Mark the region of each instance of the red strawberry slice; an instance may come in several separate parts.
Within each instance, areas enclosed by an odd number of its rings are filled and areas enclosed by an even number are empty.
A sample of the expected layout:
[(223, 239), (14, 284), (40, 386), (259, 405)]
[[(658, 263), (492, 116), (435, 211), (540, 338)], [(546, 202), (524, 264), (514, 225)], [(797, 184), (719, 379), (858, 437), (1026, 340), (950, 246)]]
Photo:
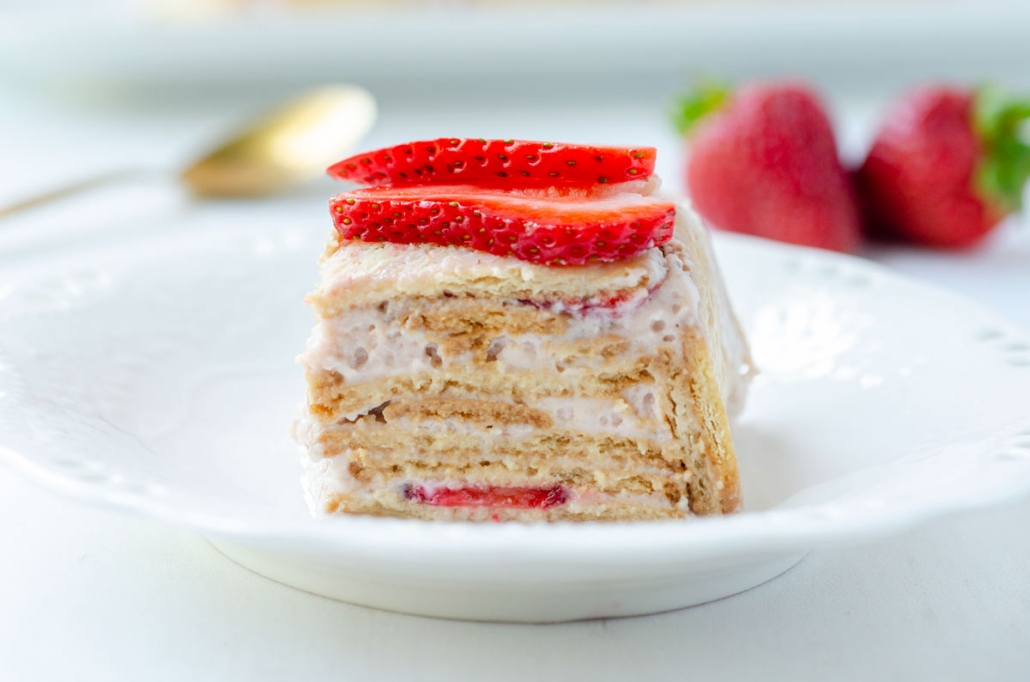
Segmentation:
[(374, 186), (451, 185), (462, 184), (499, 188), (582, 187), (644, 179), (653, 174), (656, 154), (656, 148), (605, 147), (517, 140), (493, 140), (458, 138), (442, 138), (435, 140), (413, 142), (357, 155), (339, 162), (328, 169), (329, 174), (338, 179)]
[(409, 485), (404, 490), (405, 498), (412, 501), (433, 506), (452, 507), (482, 507), (528, 509), (545, 509), (563, 504), (568, 500), (568, 492), (563, 486), (557, 485), (549, 488), (511, 487), (496, 486), (484, 487), (438, 488), (432, 491), (421, 485)]
[(467, 186), (432, 188), (397, 188), (363, 189), (341, 194), (329, 201), (335, 225), (342, 238), (410, 244), (430, 243), (445, 246), (461, 246), (501, 256), (512, 256), (530, 262), (554, 265), (579, 265), (595, 262), (609, 262), (634, 256), (649, 248), (666, 243), (673, 235), (676, 208), (672, 203), (633, 192), (617, 192), (606, 195), (575, 193), (563, 195), (556, 192), (508, 192), (490, 191)]

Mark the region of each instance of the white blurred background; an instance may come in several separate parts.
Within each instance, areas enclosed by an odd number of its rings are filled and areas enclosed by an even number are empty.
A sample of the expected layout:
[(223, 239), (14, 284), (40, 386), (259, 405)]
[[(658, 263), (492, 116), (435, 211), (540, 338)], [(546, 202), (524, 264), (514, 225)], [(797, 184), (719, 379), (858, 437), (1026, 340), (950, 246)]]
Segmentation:
[[(993, 81), (1030, 89), (1030, 3), (1020, 0), (807, 0), (518, 1), (314, 0), (7, 0), (0, 2), (0, 96), (10, 110), (10, 97), (50, 100), (53, 114), (66, 113), (87, 130), (96, 112), (120, 111), (125, 136), (176, 120), (166, 144), (133, 149), (160, 162), (184, 152), (242, 112), (274, 102), (305, 87), (335, 80), (366, 85), (380, 99), (384, 127), (415, 125), (410, 134), (487, 134), (556, 137), (579, 122), (585, 134), (600, 121), (623, 122), (592, 133), (610, 142), (674, 143), (664, 117), (672, 95), (696, 79), (710, 77), (734, 80), (794, 76), (818, 84), (838, 115), (857, 115), (913, 82), (944, 79), (965, 82)], [(846, 156), (861, 154), (863, 131), (847, 122), (841, 138)], [(16, 145), (22, 136), (8, 125), (0, 140)], [(86, 165), (102, 162), (88, 147), (82, 149)], [(476, 130), (464, 130), (469, 111), (475, 114)], [(55, 138), (55, 146), (65, 149), (72, 140)], [(649, 128), (643, 141), (639, 126)]]

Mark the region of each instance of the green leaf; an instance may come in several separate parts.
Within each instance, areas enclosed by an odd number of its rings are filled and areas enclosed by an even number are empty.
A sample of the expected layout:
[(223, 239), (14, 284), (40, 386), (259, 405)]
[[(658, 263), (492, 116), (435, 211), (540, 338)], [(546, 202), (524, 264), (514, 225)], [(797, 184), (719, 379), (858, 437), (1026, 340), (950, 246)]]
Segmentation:
[(1030, 122), (1030, 99), (1017, 97), (994, 86), (984, 86), (977, 91), (973, 106), (973, 124), (984, 146), (985, 156), (977, 170), (977, 184), (984, 193), (1007, 211), (1018, 211), (1021, 207), (1023, 188), (1030, 176)]
[(721, 109), (731, 95), (732, 89), (724, 83), (708, 82), (677, 98), (672, 113), (673, 122), (680, 134), (688, 134), (698, 122), (714, 111)]

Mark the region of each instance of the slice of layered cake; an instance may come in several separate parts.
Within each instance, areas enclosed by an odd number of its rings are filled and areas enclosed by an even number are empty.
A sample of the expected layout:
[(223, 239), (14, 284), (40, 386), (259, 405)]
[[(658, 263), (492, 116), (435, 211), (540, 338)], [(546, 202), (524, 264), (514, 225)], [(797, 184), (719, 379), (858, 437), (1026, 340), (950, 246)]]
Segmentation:
[(330, 173), (373, 186), (340, 194), (330, 202), (336, 230), (321, 261), (322, 280), (308, 299), (318, 321), (302, 359), (308, 383), (308, 412), (295, 431), (309, 453), (305, 486), (315, 513), (355, 513), (455, 520), (657, 519), (732, 512), (740, 506), (738, 475), (727, 418), (741, 408), (750, 368), (746, 345), (729, 306), (704, 230), (693, 211), (657, 195), (653, 149), (605, 148), (515, 141), (435, 140), (381, 150), (340, 162)]

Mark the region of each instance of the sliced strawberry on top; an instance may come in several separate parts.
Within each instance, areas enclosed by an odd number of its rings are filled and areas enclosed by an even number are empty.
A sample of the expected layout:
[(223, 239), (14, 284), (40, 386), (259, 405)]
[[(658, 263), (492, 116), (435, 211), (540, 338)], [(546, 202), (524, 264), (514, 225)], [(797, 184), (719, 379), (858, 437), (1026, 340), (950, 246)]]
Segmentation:
[(652, 247), (666, 243), (672, 237), (675, 219), (675, 205), (661, 199), (632, 192), (616, 192), (605, 195), (574, 193), (564, 195), (547, 191), (501, 192), (466, 186), (427, 188), (369, 188), (343, 193), (329, 201), (335, 226), (342, 238), (410, 244), (430, 243), (445, 246), (460, 246), (502, 256), (512, 256), (530, 262), (554, 265), (579, 265), (595, 262), (609, 262), (634, 256)]
[(644, 179), (654, 174), (656, 148), (607, 147), (518, 140), (492, 140), (461, 138), (441, 138), (434, 140), (412, 142), (356, 155), (331, 166), (327, 172), (335, 178), (373, 186), (450, 185), (463, 184), (495, 188), (585, 187)]

